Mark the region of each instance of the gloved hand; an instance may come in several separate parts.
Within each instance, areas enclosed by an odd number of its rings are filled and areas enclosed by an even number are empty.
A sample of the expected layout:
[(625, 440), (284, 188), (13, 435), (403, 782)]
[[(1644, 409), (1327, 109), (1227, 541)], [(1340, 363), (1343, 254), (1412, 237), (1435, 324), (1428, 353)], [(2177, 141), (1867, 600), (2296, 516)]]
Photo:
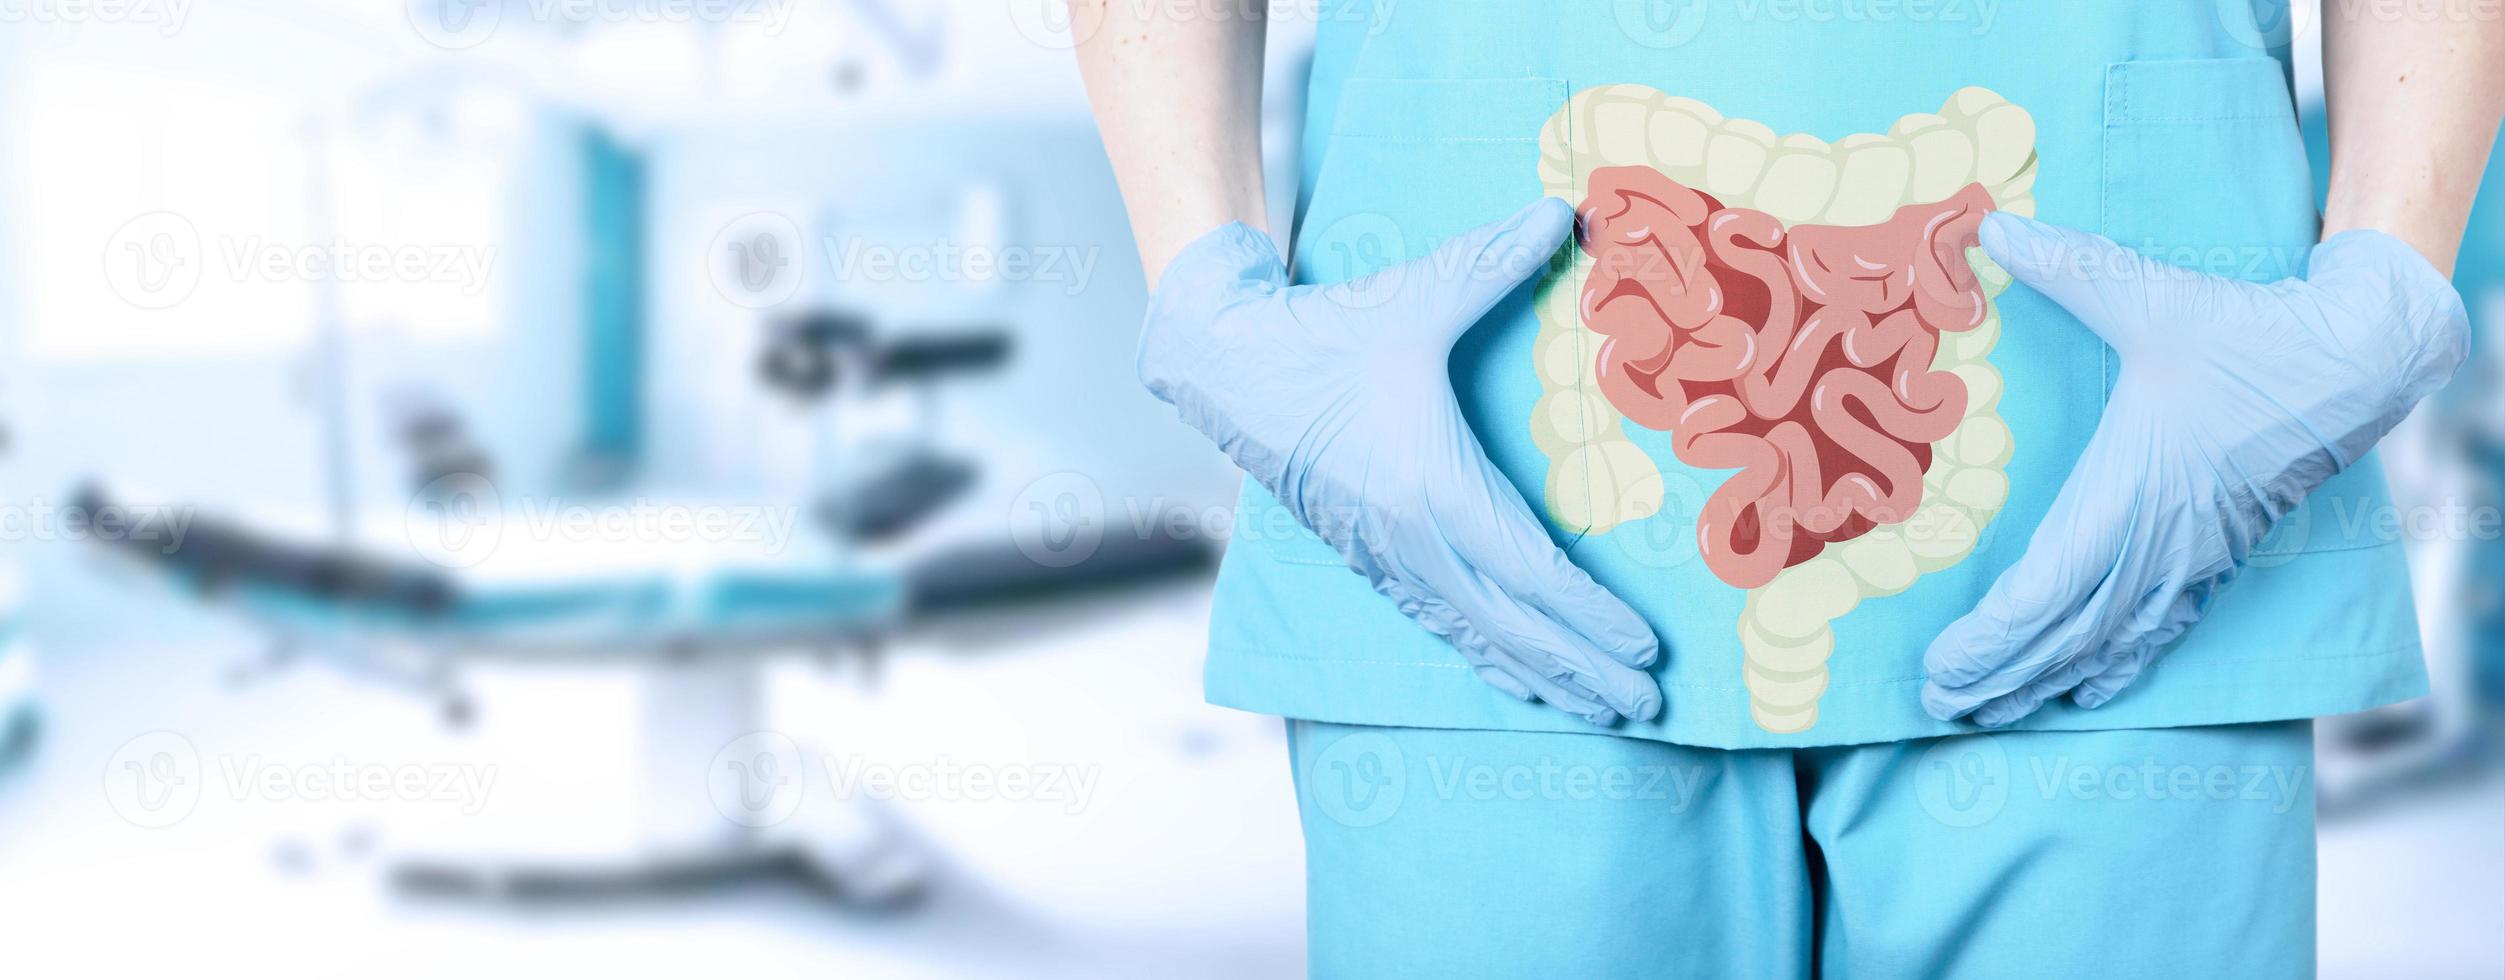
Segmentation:
[(1409, 617), (1454, 645), (1485, 682), (1516, 698), (1541, 700), (1599, 725), (1653, 717), (1661, 707), (1658, 686), (1644, 670), (1657, 658), (1657, 640), (1644, 620), (1568, 560), (1485, 453), (1463, 418), (1449, 381), (1449, 356), (1456, 340), (1514, 288), (1541, 272), (1573, 227), (1571, 207), (1551, 198), (1448, 243), (1424, 258), (1341, 284), (1294, 287), (1270, 239), (1238, 222), (1204, 235), (1175, 258), (1148, 307), (1138, 369), (1147, 388), (1208, 437)]
[(2094, 434), (2020, 560), (1999, 578), (1975, 610), (1950, 625), (1926, 651), (1925, 709), (1943, 721), (1965, 715), (1986, 726), (2007, 725), (2066, 693), (2083, 709), (2100, 706), (2129, 684), (2230, 585), (2266, 532), (2329, 476), (2353, 463), (2455, 370), (2467, 353), (2467, 311), (2447, 280), (2408, 244), (2377, 231), (2346, 231), (2312, 248), (2307, 276), (2264, 285), (2236, 281), (2147, 260), (2105, 238), (1996, 212), (1982, 225), (1981, 244), (1995, 262), (2069, 311), (2117, 351), (2122, 370)]

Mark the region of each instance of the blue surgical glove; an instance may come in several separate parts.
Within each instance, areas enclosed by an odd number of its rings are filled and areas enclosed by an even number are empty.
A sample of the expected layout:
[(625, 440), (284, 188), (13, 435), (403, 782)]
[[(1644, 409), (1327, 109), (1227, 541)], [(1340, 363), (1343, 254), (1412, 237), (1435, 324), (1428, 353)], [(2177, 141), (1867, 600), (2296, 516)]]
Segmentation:
[(1269, 238), (1239, 223), (1220, 228), (1189, 245), (1169, 266), (1146, 314), (1138, 370), (1148, 389), (1214, 442), (1403, 613), (1453, 645), (1486, 683), (1518, 699), (1538, 699), (1599, 725), (1652, 717), (1660, 710), (1660, 690), (1645, 670), (1657, 656), (1657, 641), (1644, 619), (1566, 559), (1513, 486), (1495, 469), (1464, 419), (1451, 387), (1448, 361), (1456, 340), (1517, 286), (1540, 273), (1572, 229), (1573, 214), (1563, 201), (1548, 199), (1442, 246), (1423, 258), (1339, 285), (1293, 286)]
[(2138, 677), (2233, 581), (2262, 537), (2326, 478), (2357, 461), (2421, 399), (2447, 380), (2467, 355), (2468, 317), (2458, 293), (2413, 247), (2377, 231), (2346, 231), (2312, 248), (2306, 277), (2260, 285), (2153, 262), (2098, 236), (1996, 212), (1981, 226), (1981, 244), (1995, 262), (2069, 311), (2118, 352), (2122, 370), (2097, 428), (2022, 557), (1999, 578), (1975, 610), (1950, 625), (1926, 651), (1925, 709), (1943, 721), (1970, 714), (1983, 726), (2006, 725), (2065, 693), (2082, 708), (2099, 707)]

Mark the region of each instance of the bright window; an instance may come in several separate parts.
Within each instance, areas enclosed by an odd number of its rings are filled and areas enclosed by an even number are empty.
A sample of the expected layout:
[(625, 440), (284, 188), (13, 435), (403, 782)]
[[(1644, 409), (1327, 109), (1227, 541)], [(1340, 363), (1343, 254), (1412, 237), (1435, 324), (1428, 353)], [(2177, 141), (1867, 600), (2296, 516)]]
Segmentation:
[(35, 69), (25, 134), (17, 143), (28, 179), (29, 341), (32, 356), (50, 360), (287, 350), (312, 338), (317, 316), (333, 309), (351, 333), (380, 328), (417, 338), (472, 337), (492, 331), (502, 310), (502, 282), (512, 263), (501, 247), (511, 132), (478, 139), (479, 112), (456, 97), (443, 105), (374, 110), (371, 118), (325, 119), (280, 93), (98, 65), (54, 64)]
[(26, 232), (31, 354), (41, 359), (263, 349), (296, 343), (309, 334), (314, 296), (301, 282), (274, 281), (247, 260), (271, 246), (306, 240), (305, 145), (284, 102), (262, 93), (118, 68), (57, 63), (39, 68), (32, 77), (26, 133), (17, 143), (28, 179)]

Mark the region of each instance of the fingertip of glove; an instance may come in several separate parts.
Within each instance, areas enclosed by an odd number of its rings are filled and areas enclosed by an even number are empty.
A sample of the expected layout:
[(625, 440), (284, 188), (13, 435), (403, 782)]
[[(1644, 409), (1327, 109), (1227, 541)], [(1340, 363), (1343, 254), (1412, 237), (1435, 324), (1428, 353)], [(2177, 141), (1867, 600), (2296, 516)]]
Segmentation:
[(1524, 227), (1545, 230), (1558, 229), (1570, 229), (1575, 217), (1573, 206), (1562, 198), (1550, 196), (1541, 198), (1524, 209)]
[(1985, 216), (1978, 230), (1978, 238), (1986, 251), (1997, 259), (2015, 254), (2014, 246), (2046, 237), (2039, 223), (2005, 210), (1993, 210)]
[(1936, 720), (1944, 722), (1953, 722), (1973, 710), (1975, 706), (1966, 700), (1951, 693), (1936, 682), (1927, 682), (1922, 690), (1921, 700), (1924, 711)]
[(1532, 692), (1518, 681), (1497, 668), (1484, 666), (1474, 668), (1474, 673), (1485, 683), (1502, 693), (1519, 701), (1528, 702), (1536, 700)]
[(1544, 257), (1555, 250), (1572, 232), (1576, 214), (1564, 199), (1545, 197), (1525, 207), (1504, 223), (1495, 239), (1514, 249)]
[(1975, 643), (1964, 633), (1965, 624), (1961, 621), (1933, 640), (1924, 657), (1925, 670), (1933, 687), (1943, 690), (1967, 686), (1987, 674), (1989, 658), (1977, 654)]
[(1618, 659), (1619, 655), (1612, 651), (1609, 660), (1592, 659), (1587, 653), (1580, 661), (1565, 661), (1579, 683), (1598, 694), (1607, 705), (1621, 714), (1641, 720), (1648, 720), (1660, 712), (1660, 695), (1658, 683), (1638, 665), (1628, 664)]
[(2066, 252), (2093, 252), (2100, 244), (2096, 238), (2070, 232), (2058, 226), (2004, 210), (1995, 210), (1986, 215), (1978, 230), (1978, 241), (1988, 256), (2005, 270), (2033, 285), (2043, 283), (2079, 260)]
[(1652, 691), (1643, 691), (1628, 706), (1624, 713), (1629, 720), (1640, 723), (1653, 721), (1661, 714), (1663, 705), (1659, 693)]

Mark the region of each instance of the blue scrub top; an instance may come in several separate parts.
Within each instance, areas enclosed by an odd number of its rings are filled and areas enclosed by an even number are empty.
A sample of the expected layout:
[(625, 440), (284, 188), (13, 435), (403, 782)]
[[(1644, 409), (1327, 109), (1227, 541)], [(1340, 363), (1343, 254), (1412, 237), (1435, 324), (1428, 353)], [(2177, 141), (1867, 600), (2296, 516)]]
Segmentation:
[[(1547, 193), (1579, 204), (1596, 168), (1647, 165), (1722, 202), (1798, 224), (1865, 225), (1979, 184), (1999, 207), (2102, 233), (2162, 259), (2257, 281), (2298, 275), (2319, 224), (2289, 88), (2288, 25), (2267, 0), (2153, 0), (2123, 5), (2024, 0), (1489, 0), (1438, 4), (1324, 4), (1311, 88), (1293, 266), (1299, 282), (1340, 281), (1404, 260)], [(1733, 471), (1687, 466), (1672, 450), (1672, 433), (1636, 424), (1600, 380), (1580, 298), (1591, 260), (1564, 261), (1492, 312), (1454, 353), (1453, 381), (1478, 438), (1578, 564), (1644, 615), (1664, 640), (1662, 717), (1613, 729), (1620, 734), (1712, 747), (1812, 746), (1923, 738), (1972, 729), (1922, 713), (1923, 650), (2018, 557), (2090, 435), (2119, 368), (2113, 352), (2052, 303), (1969, 252), (1993, 312), (1980, 329), (1941, 336), (1935, 368), (1959, 378), (1968, 407), (1953, 433), (1928, 444), (1922, 507), (1752, 583), (1700, 555), (1698, 518)], [(2423, 694), (2425, 683), (2396, 518), (2372, 457), (2326, 484), (2268, 540), (2210, 614), (2125, 693), (2094, 712), (2052, 704), (2016, 727), (2063, 730), (2225, 724), (2348, 712)], [(1455, 651), (1406, 619), (1249, 481), (1218, 585), (1205, 683), (1212, 702), (1261, 712), (1349, 724), (1592, 732), (1562, 711), (1511, 700), (1478, 681)]]

